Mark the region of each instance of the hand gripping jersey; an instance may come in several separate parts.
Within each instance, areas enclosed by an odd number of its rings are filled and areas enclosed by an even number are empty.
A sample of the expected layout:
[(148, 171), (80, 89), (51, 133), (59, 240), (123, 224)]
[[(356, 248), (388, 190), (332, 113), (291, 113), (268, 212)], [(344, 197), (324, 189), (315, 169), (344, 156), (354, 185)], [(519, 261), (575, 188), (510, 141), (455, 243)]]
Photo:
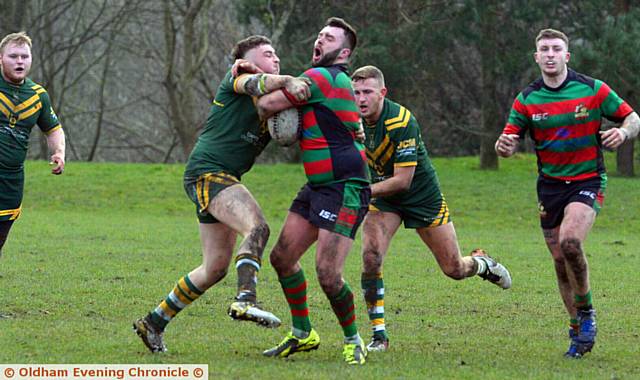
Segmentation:
[(311, 96), (301, 107), (303, 118), (302, 126), (303, 130), (300, 142), (303, 164), (309, 183), (313, 185), (328, 184), (352, 180), (368, 183), (368, 176), (366, 170), (364, 146), (355, 140), (355, 133), (359, 125), (359, 113), (351, 85), (351, 81), (343, 64), (326, 67), (316, 67), (307, 70), (301, 75), (311, 80)]
[(602, 116), (619, 123), (634, 110), (624, 101), (605, 83), (568, 69), (567, 79), (557, 88), (548, 88), (540, 78), (532, 83), (516, 97), (503, 133), (510, 134), (519, 134), (522, 139), (527, 129), (534, 142), (540, 175), (559, 180), (582, 180), (599, 176), (605, 173), (599, 132)]
[(61, 127), (57, 117), (51, 106), (51, 101), (45, 89), (27, 77), (22, 85), (10, 85), (0, 74), (0, 174), (6, 176), (17, 175), (21, 177), (29, 144), (29, 138), (32, 128), (37, 124), (43, 132), (49, 134)]
[(235, 87), (237, 80), (228, 72), (219, 86), (208, 117), (206, 126), (197, 141), (186, 166), (185, 175), (190, 176), (198, 176), (204, 173), (226, 172), (240, 179), (242, 175), (251, 169), (257, 157), (263, 150), (271, 139), (265, 124), (260, 122), (253, 98), (247, 95), (237, 93)]
[(394, 172), (394, 168), (398, 166), (416, 166), (410, 190), (383, 198), (394, 203), (412, 202), (415, 197), (422, 199), (434, 195), (440, 195), (439, 182), (435, 171), (428, 156), (421, 134), (420, 126), (410, 111), (402, 105), (385, 98), (382, 112), (376, 124), (372, 126), (365, 126), (366, 142), (366, 152), (369, 168), (373, 183), (379, 182), (392, 177)]

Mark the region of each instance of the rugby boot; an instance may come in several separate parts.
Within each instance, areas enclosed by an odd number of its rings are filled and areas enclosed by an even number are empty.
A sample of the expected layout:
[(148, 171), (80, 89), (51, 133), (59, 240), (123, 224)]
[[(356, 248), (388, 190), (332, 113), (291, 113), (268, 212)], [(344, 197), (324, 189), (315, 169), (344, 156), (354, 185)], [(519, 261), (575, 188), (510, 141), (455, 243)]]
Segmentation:
[(370, 343), (366, 346), (367, 351), (370, 352), (382, 352), (387, 350), (389, 346), (389, 340), (386, 336), (378, 334), (374, 334), (372, 338)]
[(133, 329), (141, 339), (147, 348), (153, 353), (162, 352), (166, 352), (167, 348), (163, 340), (163, 335), (164, 331), (161, 329), (156, 327), (148, 317), (140, 318), (133, 323)]
[(343, 355), (346, 362), (351, 365), (360, 365), (365, 364), (367, 354), (367, 350), (362, 339), (359, 344), (353, 343), (345, 343), (343, 349)]
[(578, 353), (578, 344), (576, 341), (578, 336), (578, 332), (574, 328), (570, 328), (569, 330), (570, 344), (569, 348), (565, 354), (564, 355), (565, 357), (570, 358), (580, 358), (582, 355)]
[(228, 307), (228, 314), (232, 319), (251, 321), (268, 328), (275, 328), (281, 325), (281, 320), (274, 315), (273, 313), (263, 310), (256, 302), (244, 300), (236, 300)]
[(471, 252), (471, 256), (483, 260), (486, 264), (486, 270), (482, 273), (478, 273), (478, 276), (495, 284), (503, 289), (509, 289), (512, 283), (510, 274), (506, 267), (499, 263), (488, 255), (483, 249), (476, 249)]
[(264, 351), (263, 355), (270, 357), (280, 357), (284, 358), (296, 352), (306, 352), (318, 349), (320, 342), (320, 338), (316, 331), (313, 328), (310, 332), (308, 337), (304, 338), (295, 337), (291, 331), (285, 337), (278, 345), (270, 349)]

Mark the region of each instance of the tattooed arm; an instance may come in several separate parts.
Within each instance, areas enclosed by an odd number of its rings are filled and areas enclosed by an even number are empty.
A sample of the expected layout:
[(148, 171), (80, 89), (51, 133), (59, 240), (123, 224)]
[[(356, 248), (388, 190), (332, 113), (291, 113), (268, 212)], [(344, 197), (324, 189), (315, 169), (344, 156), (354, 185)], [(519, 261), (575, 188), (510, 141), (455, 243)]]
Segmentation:
[(614, 128), (601, 132), (602, 142), (603, 146), (606, 148), (614, 149), (618, 147), (628, 140), (636, 137), (640, 130), (640, 118), (636, 112), (631, 112), (624, 120), (622, 124), (619, 128)]

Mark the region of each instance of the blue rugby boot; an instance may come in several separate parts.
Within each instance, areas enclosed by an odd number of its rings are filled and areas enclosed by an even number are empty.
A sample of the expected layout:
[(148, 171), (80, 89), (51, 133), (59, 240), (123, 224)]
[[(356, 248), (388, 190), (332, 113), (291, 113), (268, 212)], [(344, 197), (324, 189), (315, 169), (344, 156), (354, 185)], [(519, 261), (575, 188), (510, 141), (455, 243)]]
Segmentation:
[(594, 309), (587, 310), (578, 310), (577, 317), (580, 327), (577, 339), (576, 340), (578, 344), (578, 352), (582, 355), (591, 351), (595, 343), (597, 331), (597, 329), (595, 317), (596, 313)]
[(575, 329), (570, 327), (569, 332), (569, 336), (571, 341), (570, 344), (569, 348), (565, 354), (564, 355), (565, 357), (570, 358), (580, 358), (581, 356), (578, 352), (578, 344), (576, 341), (578, 334)]

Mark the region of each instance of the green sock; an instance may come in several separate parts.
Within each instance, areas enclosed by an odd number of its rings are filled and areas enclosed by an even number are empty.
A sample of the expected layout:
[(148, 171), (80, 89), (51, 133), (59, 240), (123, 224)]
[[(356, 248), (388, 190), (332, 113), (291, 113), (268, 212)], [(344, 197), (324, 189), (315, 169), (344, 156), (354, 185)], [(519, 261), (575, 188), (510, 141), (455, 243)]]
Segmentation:
[(311, 330), (311, 323), (309, 317), (309, 313), (307, 301), (307, 285), (303, 270), (301, 269), (300, 271), (289, 277), (278, 278), (283, 290), (290, 308), (292, 319), (292, 329), (294, 333), (298, 332), (298, 334), (293, 334), (301, 338), (305, 337), (297, 335), (307, 335)]
[(346, 282), (343, 287), (335, 296), (329, 298), (329, 300), (336, 316), (343, 330), (344, 336), (347, 338), (351, 338), (358, 335), (357, 326), (355, 322), (356, 318), (353, 293)]
[(587, 294), (580, 296), (582, 295), (575, 294), (574, 299), (574, 303), (576, 307), (577, 308), (581, 310), (590, 310), (592, 307), (592, 293), (590, 289), (587, 293)]

